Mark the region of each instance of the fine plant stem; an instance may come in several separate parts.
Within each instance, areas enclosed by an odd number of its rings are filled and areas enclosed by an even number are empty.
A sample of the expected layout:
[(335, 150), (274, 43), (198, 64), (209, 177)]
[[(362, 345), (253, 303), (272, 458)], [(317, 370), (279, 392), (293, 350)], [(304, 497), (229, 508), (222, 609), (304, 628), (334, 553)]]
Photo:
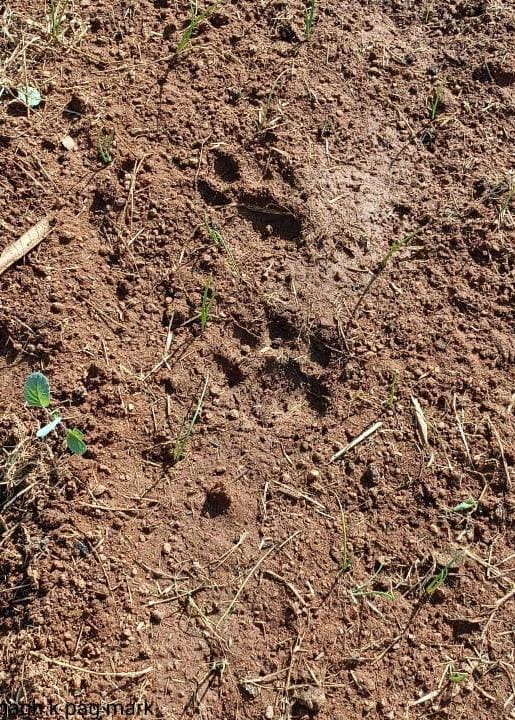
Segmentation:
[(179, 431), (176, 437), (172, 453), (172, 458), (174, 465), (184, 458), (189, 440), (192, 434), (200, 413), (207, 390), (209, 379), (209, 374), (207, 374), (203, 385), (194, 411), (188, 423), (187, 414), (183, 420)]
[(62, 23), (69, 1), (70, 0), (50, 0), (49, 6), (50, 24), (50, 32), (53, 38), (57, 40), (60, 36)]
[(194, 32), (202, 22), (209, 18), (221, 1), (217, 0), (204, 11), (203, 12), (199, 12), (196, 0), (191, 0), (190, 5), (190, 11), (191, 11), (189, 23), (179, 41), (177, 48), (177, 54), (179, 54), (186, 48), (190, 41)]
[(388, 392), (387, 405), (388, 409), (392, 409), (396, 399), (396, 394), (398, 382), (398, 372), (394, 369), (392, 376), (391, 382), (390, 383)]
[(274, 81), (266, 100), (258, 113), (258, 118), (257, 122), (258, 128), (258, 132), (265, 132), (275, 124), (276, 120), (270, 120), (269, 116), (273, 98), (280, 80), (289, 71), (286, 69), (281, 72)]
[(430, 104), (430, 117), (431, 121), (435, 120), (440, 108), (441, 102), (443, 98), (445, 83), (443, 80), (434, 90)]
[(408, 244), (411, 240), (422, 232), (426, 228), (428, 224), (420, 227), (393, 243), (385, 255), (378, 264), (371, 278), (362, 292), (355, 304), (345, 327), (344, 334), (347, 334), (351, 324), (355, 319), (363, 301), (374, 284), (379, 278), (394, 255), (403, 247)]
[(351, 568), (352, 562), (351, 556), (349, 550), (348, 541), (347, 524), (345, 514), (340, 500), (337, 494), (333, 493), (339, 506), (341, 521), (341, 541), (340, 545), (341, 561), (340, 571), (346, 572)]
[(426, 595), (430, 596), (434, 594), (445, 582), (448, 576), (449, 570), (452, 566), (453, 567), (460, 554), (458, 553), (453, 556), (447, 564), (441, 567), (439, 571), (433, 575), (431, 579), (425, 587), (425, 591)]
[(395, 596), (392, 590), (388, 591), (376, 590), (366, 590), (380, 574), (383, 570), (383, 566), (381, 563), (377, 570), (371, 578), (365, 583), (351, 590), (352, 597), (358, 597), (375, 596), (384, 598), (394, 602)]
[(111, 151), (114, 139), (114, 132), (103, 129), (98, 133), (96, 145), (97, 157), (100, 163), (105, 166), (109, 165), (113, 159)]
[(210, 275), (206, 283), (202, 295), (200, 311), (200, 323), (202, 331), (206, 329), (208, 322), (211, 309), (215, 300), (215, 296), (212, 284), (212, 278)]
[(316, 0), (309, 0), (305, 10), (304, 27), (304, 37), (306, 42), (309, 42), (312, 36), (313, 32), (315, 18), (316, 4)]
[(223, 235), (215, 226), (210, 224), (206, 216), (204, 219), (204, 223), (209, 239), (214, 245), (222, 250), (226, 258), (228, 264), (232, 272), (242, 280), (242, 276), (240, 271), (233, 251), (230, 245)]

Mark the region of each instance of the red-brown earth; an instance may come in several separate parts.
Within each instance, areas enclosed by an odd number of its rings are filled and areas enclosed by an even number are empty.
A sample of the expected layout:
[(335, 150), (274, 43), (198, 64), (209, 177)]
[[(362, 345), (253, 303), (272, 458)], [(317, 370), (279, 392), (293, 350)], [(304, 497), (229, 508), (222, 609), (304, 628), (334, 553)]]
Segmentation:
[[(73, 703), (152, 702), (157, 718), (384, 718), (515, 718), (514, 507), (514, 262), (515, 10), (511, 1), (316, 2), (312, 36), (305, 42), (304, 2), (220, 1), (178, 54), (191, 9), (187, 0), (69, 2), (49, 33), (49, 3), (0, 3), (0, 252), (45, 215), (53, 228), (40, 245), (0, 277), (1, 649), (0, 698), (11, 703)], [(66, 452), (61, 431), (41, 443), (33, 437), (45, 414), (23, 406), (23, 380), (33, 369), (45, 372), (69, 425), (84, 429), (89, 449), (82, 459)], [(37, 87), (44, 101), (31, 110), (16, 100), (16, 87)], [(332, 455), (379, 421), (378, 430), (332, 463)], [(181, 461), (178, 442), (199, 404), (201, 408)]]

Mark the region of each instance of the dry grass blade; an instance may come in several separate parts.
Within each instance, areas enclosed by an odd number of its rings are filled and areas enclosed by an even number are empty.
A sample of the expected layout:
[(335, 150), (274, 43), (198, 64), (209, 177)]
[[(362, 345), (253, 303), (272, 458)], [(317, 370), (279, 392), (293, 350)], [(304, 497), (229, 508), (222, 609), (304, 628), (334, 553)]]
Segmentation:
[(378, 421), (371, 426), (358, 436), (352, 440), (349, 444), (340, 450), (335, 453), (331, 458), (329, 462), (331, 463), (335, 461), (362, 442), (377, 431), (382, 425), (382, 422)]
[(75, 671), (101, 677), (122, 678), (136, 678), (149, 673), (153, 671), (153, 667), (149, 666), (140, 670), (134, 671), (118, 672), (114, 671), (96, 671), (88, 668), (75, 665), (56, 659), (48, 657), (41, 653), (33, 651), (29, 654), (38, 657), (49, 663)]
[(9, 245), (4, 250), (0, 256), (0, 275), (12, 265), (27, 254), (31, 250), (35, 247), (47, 236), (51, 229), (49, 219), (45, 218), (37, 223), (15, 241)]
[(413, 397), (411, 399), (415, 412), (415, 415), (420, 436), (425, 446), (428, 446), (429, 443), (428, 438), (428, 426), (420, 403), (417, 398)]
[(284, 546), (296, 537), (300, 533), (300, 529), (291, 535), (278, 545), (274, 545), (265, 552), (249, 572), (238, 589), (236, 593), (226, 609), (218, 621), (216, 627), (218, 628), (231, 613), (245, 587), (261, 565), (270, 555), (281, 550)]

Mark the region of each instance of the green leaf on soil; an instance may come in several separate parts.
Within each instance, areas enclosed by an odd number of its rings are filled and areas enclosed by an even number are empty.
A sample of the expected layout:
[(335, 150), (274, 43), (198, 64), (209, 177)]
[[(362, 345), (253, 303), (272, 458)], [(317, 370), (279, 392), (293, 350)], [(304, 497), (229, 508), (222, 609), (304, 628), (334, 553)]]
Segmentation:
[(453, 507), (452, 510), (454, 512), (465, 512), (472, 511), (476, 510), (478, 505), (477, 501), (471, 498), (460, 503)]
[(70, 451), (75, 454), (79, 455), (83, 455), (87, 450), (87, 446), (84, 440), (84, 434), (79, 429), (75, 428), (71, 430), (68, 430), (66, 440), (67, 446)]
[(34, 108), (39, 106), (42, 101), (42, 97), (38, 89), (31, 86), (27, 85), (25, 86), (21, 86), (17, 88), (17, 97), (22, 103), (28, 107)]
[(50, 402), (50, 388), (48, 379), (42, 373), (36, 372), (32, 372), (27, 378), (24, 385), (24, 399), (29, 406), (39, 408), (45, 408), (49, 406)]

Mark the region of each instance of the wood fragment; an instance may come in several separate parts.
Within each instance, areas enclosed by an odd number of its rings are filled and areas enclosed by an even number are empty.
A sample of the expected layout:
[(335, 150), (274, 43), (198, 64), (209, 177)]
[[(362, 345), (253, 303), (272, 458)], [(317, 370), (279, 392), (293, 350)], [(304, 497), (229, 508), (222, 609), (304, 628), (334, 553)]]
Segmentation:
[(411, 400), (415, 411), (415, 415), (417, 422), (421, 439), (422, 439), (425, 446), (429, 446), (428, 437), (428, 426), (421, 406), (417, 398), (412, 396)]
[(149, 673), (153, 671), (153, 667), (151, 666), (135, 671), (124, 672), (96, 671), (89, 668), (68, 663), (58, 659), (49, 657), (40, 652), (32, 651), (31, 650), (30, 655), (40, 658), (46, 662), (78, 672), (80, 672), (100, 677), (125, 678), (136, 678)]
[(290, 591), (305, 608), (307, 604), (294, 585), (281, 576), (270, 570), (264, 570), (263, 575), (275, 580), (276, 580), (286, 586)]
[(378, 421), (371, 426), (354, 439), (346, 446), (340, 450), (335, 453), (331, 458), (329, 462), (334, 462), (366, 439), (373, 434), (382, 426), (382, 422)]
[(0, 276), (12, 265), (27, 254), (31, 250), (35, 247), (47, 236), (50, 231), (50, 222), (48, 217), (41, 220), (15, 241), (6, 247), (0, 256)]

